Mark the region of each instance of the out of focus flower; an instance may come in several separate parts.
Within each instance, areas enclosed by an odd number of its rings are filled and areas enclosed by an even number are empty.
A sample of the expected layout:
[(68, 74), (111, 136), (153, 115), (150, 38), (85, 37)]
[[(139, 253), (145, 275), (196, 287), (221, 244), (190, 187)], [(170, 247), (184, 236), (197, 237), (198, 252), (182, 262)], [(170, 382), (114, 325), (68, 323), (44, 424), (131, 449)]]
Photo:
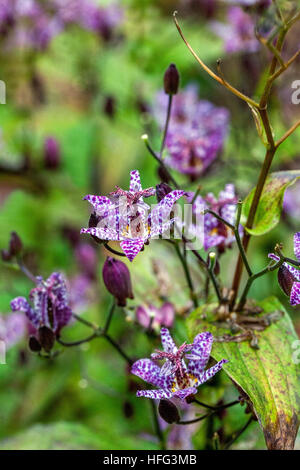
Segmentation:
[(175, 312), (174, 305), (169, 302), (165, 302), (159, 309), (151, 304), (145, 304), (137, 307), (136, 312), (136, 319), (139, 324), (145, 328), (149, 329), (150, 328), (154, 330), (160, 329), (162, 327), (172, 328), (175, 316)]
[(30, 291), (29, 298), (32, 305), (29, 303), (25, 297), (17, 297), (11, 301), (11, 307), (14, 312), (23, 312), (27, 317), (34, 328), (39, 331), (40, 329), (45, 327), (52, 331), (55, 336), (59, 336), (61, 328), (68, 324), (71, 319), (72, 313), (71, 309), (69, 306), (65, 280), (60, 273), (54, 272), (50, 276), (46, 281), (41, 277), (37, 277), (37, 286)]
[[(190, 175), (193, 180), (204, 172), (215, 159), (219, 151), (222, 149), (228, 129), (229, 113), (225, 108), (220, 108), (216, 107), (210, 102), (203, 100), (198, 101), (197, 91), (197, 87), (190, 85), (182, 92), (173, 97), (173, 101), (168, 133), (166, 139), (166, 146), (168, 153), (165, 162), (171, 167), (182, 173)], [(154, 114), (161, 128), (163, 128), (165, 120), (168, 98), (164, 92), (160, 92), (157, 97), (156, 103), (154, 109)]]
[[(201, 333), (196, 336), (192, 344), (184, 344), (177, 348), (168, 330), (164, 327), (161, 331), (161, 338), (163, 351), (156, 350), (152, 355), (152, 359), (142, 359), (135, 362), (132, 367), (131, 372), (151, 384), (157, 387), (157, 390), (141, 390), (136, 393), (138, 397), (145, 397), (153, 399), (157, 399), (177, 397), (183, 400), (190, 395), (196, 394), (199, 386), (214, 376), (228, 360), (223, 359), (209, 369), (205, 371), (206, 365), (209, 359), (213, 340), (212, 334), (208, 332)], [(157, 364), (157, 360), (166, 360), (161, 369)], [(184, 358), (188, 360), (188, 365), (185, 364)]]
[(76, 312), (77, 314), (85, 310), (96, 298), (95, 293), (95, 287), (93, 281), (90, 276), (83, 273), (76, 275), (68, 280), (69, 304), (72, 310)]
[(49, 45), (50, 41), (70, 24), (77, 24), (82, 28), (94, 31), (102, 35), (103, 39), (109, 39), (112, 35), (115, 27), (121, 23), (123, 16), (123, 10), (116, 4), (112, 4), (105, 7), (101, 7), (93, 0), (52, 0), (48, 6), (47, 2), (43, 2), (36, 0), (1, 0), (0, 5), (0, 30), (1, 36), (8, 40), (8, 48), (32, 48), (38, 50), (43, 50)]
[[(219, 193), (218, 200), (212, 193), (208, 193), (203, 199), (201, 196), (197, 196), (192, 209), (194, 214), (198, 214), (207, 209), (214, 211), (216, 213), (233, 226), (235, 223), (237, 198), (235, 194), (235, 189), (233, 184), (227, 184), (224, 190)], [(230, 246), (235, 239), (233, 232), (223, 223), (210, 213), (204, 215), (204, 249), (207, 250), (213, 247), (217, 247), (222, 252), (226, 247)], [(188, 198), (189, 202), (193, 201), (194, 193), (189, 193)], [(240, 231), (242, 231), (242, 227), (240, 227)]]
[(284, 196), (283, 207), (284, 209), (289, 215), (291, 217), (298, 220), (300, 219), (300, 185), (297, 181), (294, 185), (287, 189)]
[(60, 146), (57, 140), (53, 137), (48, 137), (45, 139), (44, 146), (44, 163), (46, 168), (49, 169), (54, 169), (58, 168), (59, 164), (60, 164), (61, 156)]
[(139, 172), (135, 170), (130, 172), (130, 184), (129, 191), (125, 191), (118, 187), (109, 197), (103, 196), (87, 195), (84, 199), (89, 201), (94, 208), (96, 214), (97, 226), (81, 229), (81, 233), (87, 233), (101, 240), (114, 241), (119, 241), (121, 248), (128, 259), (132, 261), (143, 248), (146, 242), (152, 237), (156, 237), (170, 228), (174, 221), (168, 218), (176, 201), (184, 194), (184, 191), (176, 190), (168, 194), (148, 214), (149, 206), (143, 202), (143, 197), (148, 197), (155, 194), (155, 188), (142, 189)]
[[(286, 262), (278, 269), (278, 281), (281, 288), (286, 295), (290, 297), (290, 303), (293, 307), (300, 304), (300, 269)], [(300, 232), (296, 232), (294, 236), (294, 253), (298, 261), (300, 262)], [(279, 261), (280, 257), (272, 253), (267, 256), (275, 261)]]
[(0, 340), (5, 342), (6, 350), (18, 343), (25, 335), (27, 331), (27, 320), (25, 316), (16, 313), (12, 313), (7, 315), (0, 315)]
[(126, 306), (126, 298), (134, 299), (132, 288), (130, 274), (129, 270), (125, 263), (121, 261), (111, 257), (107, 257), (103, 267), (103, 280), (105, 285), (107, 289), (117, 300), (119, 306)]
[(74, 251), (75, 255), (81, 274), (83, 274), (90, 279), (94, 279), (96, 276), (97, 267), (98, 263), (98, 259), (97, 254), (95, 248), (88, 243), (78, 243)]
[(175, 64), (172, 63), (167, 69), (164, 75), (164, 90), (166, 94), (171, 95), (177, 94), (180, 80), (179, 72), (178, 71)]
[(245, 52), (255, 52), (259, 49), (260, 45), (259, 41), (255, 38), (255, 25), (251, 16), (238, 7), (231, 7), (228, 11), (227, 17), (228, 23), (223, 23), (216, 21), (211, 22), (211, 28), (216, 34), (224, 40), (224, 48), (227, 53), (233, 53), (242, 51)]

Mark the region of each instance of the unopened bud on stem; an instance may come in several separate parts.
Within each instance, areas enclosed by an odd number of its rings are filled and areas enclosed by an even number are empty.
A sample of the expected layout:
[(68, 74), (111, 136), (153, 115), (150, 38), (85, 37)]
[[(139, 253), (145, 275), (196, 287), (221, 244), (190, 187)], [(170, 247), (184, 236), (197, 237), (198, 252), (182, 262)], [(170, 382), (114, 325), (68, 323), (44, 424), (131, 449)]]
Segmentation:
[(175, 64), (172, 63), (167, 69), (164, 75), (164, 90), (166, 94), (170, 95), (177, 94), (179, 85), (180, 78), (179, 73), (177, 69)]

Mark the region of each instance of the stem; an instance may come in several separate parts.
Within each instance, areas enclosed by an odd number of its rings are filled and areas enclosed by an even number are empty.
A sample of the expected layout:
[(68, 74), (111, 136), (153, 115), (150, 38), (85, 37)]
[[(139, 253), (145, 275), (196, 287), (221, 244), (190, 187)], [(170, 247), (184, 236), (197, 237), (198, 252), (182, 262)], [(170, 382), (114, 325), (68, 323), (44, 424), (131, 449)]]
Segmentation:
[(179, 186), (176, 181), (171, 174), (165, 165), (162, 159), (156, 153), (152, 148), (149, 143), (148, 138), (146, 135), (142, 137), (142, 140), (144, 140), (146, 147), (149, 152), (164, 170), (168, 178), (178, 190)]
[(185, 38), (177, 20), (176, 16), (177, 12), (175, 11), (173, 14), (174, 21), (177, 29), (181, 37), (188, 48), (197, 61), (206, 72), (213, 78), (218, 82), (226, 87), (230, 91), (238, 97), (252, 106), (258, 109), (259, 104), (247, 96), (242, 93), (231, 85), (221, 77), (216, 74), (201, 60), (188, 42)]
[(35, 284), (36, 284), (37, 280), (36, 278), (30, 271), (26, 266), (24, 263), (22, 258), (21, 257), (17, 257), (16, 260), (18, 265), (20, 269), (23, 273), (29, 279)]
[(190, 297), (193, 302), (196, 309), (199, 306), (196, 294), (195, 293), (193, 283), (189, 269), (187, 262), (184, 256), (183, 256), (177, 243), (175, 244), (174, 242), (174, 246), (178, 256), (181, 262), (190, 291)]
[(114, 347), (125, 360), (129, 365), (133, 365), (133, 361), (122, 349), (108, 334), (103, 334), (102, 336)]
[(112, 304), (110, 308), (108, 316), (104, 327), (102, 332), (104, 336), (107, 333), (112, 319), (115, 308), (115, 299), (113, 298)]
[(72, 315), (76, 320), (93, 329), (96, 330), (98, 329), (98, 327), (92, 323), (86, 320), (78, 315), (74, 313), (72, 313)]
[(229, 442), (224, 446), (224, 450), (230, 449), (229, 448), (244, 432), (248, 427), (252, 421), (253, 419), (253, 417), (251, 416), (244, 426), (238, 431), (237, 431)]
[(240, 299), (239, 303), (237, 307), (237, 310), (242, 310), (243, 307), (246, 301), (247, 296), (253, 282), (258, 278), (268, 273), (269, 272), (279, 268), (285, 261), (285, 258), (281, 258), (278, 262), (274, 264), (270, 264), (265, 268), (257, 273), (253, 274), (249, 277), (243, 292)]
[(84, 339), (75, 341), (73, 342), (66, 342), (62, 340), (58, 339), (57, 338), (57, 342), (63, 346), (68, 347), (70, 347), (77, 346), (90, 341), (99, 336), (95, 333), (93, 333), (93, 334)]
[(105, 243), (104, 246), (108, 251), (118, 256), (124, 257), (126, 256), (125, 254), (114, 249), (110, 247), (108, 243)]
[(275, 145), (276, 146), (276, 150), (293, 132), (300, 126), (300, 119), (278, 140)]
[(209, 268), (207, 264), (200, 254), (195, 250), (191, 250), (192, 253), (205, 268), (212, 282), (217, 296), (220, 303), (222, 302), (222, 297), (217, 283), (215, 277), (213, 273)]
[(156, 405), (154, 401), (155, 400), (150, 400), (150, 402), (152, 409), (153, 418), (155, 430), (157, 436), (160, 442), (160, 449), (162, 450), (166, 450), (165, 439), (162, 431), (160, 426), (157, 412)]
[(244, 247), (240, 237), (239, 230), (240, 221), (241, 217), (242, 209), (242, 202), (240, 201), (238, 202), (237, 211), (237, 215), (235, 224), (234, 233), (236, 240), (240, 253), (240, 255), (246, 268), (248, 275), (250, 276), (252, 275), (252, 271), (250, 267)]
[(194, 419), (186, 421), (178, 421), (177, 424), (180, 425), (187, 425), (195, 423), (201, 421), (206, 418), (211, 416), (216, 413), (214, 412), (216, 411), (212, 411), (212, 412), (206, 414)]
[(236, 400), (227, 404), (218, 406), (211, 406), (204, 403), (196, 399), (194, 399), (193, 402), (198, 404), (199, 405), (204, 407), (215, 411), (219, 411), (235, 405), (236, 404), (240, 403), (240, 401), (238, 400)]
[(162, 159), (162, 156), (165, 145), (169, 124), (171, 114), (172, 102), (173, 95), (171, 94), (169, 94), (168, 99), (168, 104), (167, 113), (164, 131), (161, 147), (159, 157), (160, 155), (160, 159)]

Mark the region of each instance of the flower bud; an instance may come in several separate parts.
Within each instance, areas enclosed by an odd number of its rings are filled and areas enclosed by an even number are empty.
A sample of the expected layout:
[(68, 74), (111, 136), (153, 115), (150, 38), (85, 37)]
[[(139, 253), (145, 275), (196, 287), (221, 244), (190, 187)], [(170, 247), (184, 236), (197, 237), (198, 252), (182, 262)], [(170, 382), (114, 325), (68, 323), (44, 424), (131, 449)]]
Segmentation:
[(284, 293), (288, 296), (290, 296), (291, 290), (294, 283), (297, 280), (289, 270), (289, 269), (283, 265), (279, 268), (278, 273), (278, 281), (280, 286)]
[(160, 202), (166, 195), (172, 191), (172, 190), (168, 184), (163, 182), (156, 185), (156, 197), (158, 202)]
[(112, 119), (115, 117), (116, 109), (116, 102), (114, 97), (112, 96), (107, 96), (105, 99), (104, 105), (103, 108), (104, 113), (111, 119)]
[(133, 299), (134, 297), (132, 292), (132, 288), (130, 274), (128, 267), (123, 262), (116, 259), (112, 257), (107, 257), (103, 267), (103, 271), (102, 271), (104, 283), (107, 289), (117, 300), (117, 304), (120, 306), (126, 306), (126, 299), (128, 298)]
[(35, 336), (30, 336), (29, 339), (28, 345), (30, 350), (33, 352), (40, 352), (41, 350), (41, 345)]
[(60, 163), (61, 157), (61, 153), (59, 144), (56, 139), (52, 137), (49, 137), (45, 139), (44, 146), (44, 164), (47, 169), (57, 169)]
[(50, 352), (54, 345), (55, 341), (55, 335), (53, 331), (49, 328), (45, 326), (43, 326), (39, 328), (38, 333), (39, 341), (41, 346), (46, 352)]
[(9, 250), (1, 250), (1, 255), (2, 261), (7, 262), (11, 260), (12, 258), (11, 254), (10, 254)]
[(179, 413), (177, 408), (176, 405), (169, 400), (165, 399), (161, 399), (159, 403), (159, 405), (158, 410), (161, 417), (165, 421), (170, 424), (175, 423), (177, 423), (180, 419)]
[(164, 90), (166, 94), (170, 95), (177, 94), (179, 85), (180, 78), (179, 73), (177, 69), (175, 64), (172, 63), (167, 69), (164, 75)]
[(23, 246), (22, 242), (20, 238), (16, 232), (11, 232), (11, 235), (9, 243), (9, 252), (11, 256), (14, 256), (19, 255), (22, 250)]

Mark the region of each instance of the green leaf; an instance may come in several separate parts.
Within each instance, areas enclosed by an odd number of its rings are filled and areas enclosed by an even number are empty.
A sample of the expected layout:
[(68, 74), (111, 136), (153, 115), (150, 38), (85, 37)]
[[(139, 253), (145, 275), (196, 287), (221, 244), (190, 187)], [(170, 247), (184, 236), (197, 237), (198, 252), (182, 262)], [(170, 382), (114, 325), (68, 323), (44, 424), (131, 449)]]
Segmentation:
[[(251, 235), (258, 236), (265, 234), (274, 228), (279, 222), (282, 210), (282, 207), (285, 190), (297, 180), (300, 176), (300, 170), (296, 170), (294, 171), (287, 171), (275, 172), (270, 175), (267, 180), (257, 209), (253, 227), (252, 229), (245, 228)], [(242, 224), (245, 224), (248, 216), (255, 191), (255, 187), (246, 198), (243, 205), (242, 220)]]
[[(239, 343), (229, 342), (214, 342), (212, 351), (212, 355), (215, 360), (228, 359), (228, 363), (223, 366), (225, 371), (233, 381), (249, 398), (264, 434), (267, 447), (271, 449), (292, 449), (296, 437), (299, 424), (298, 416), (300, 412), (300, 378), (299, 373), (300, 366), (293, 363), (293, 356), (298, 338), (290, 318), (278, 300), (272, 297), (262, 301), (259, 305), (263, 308), (265, 313), (269, 313), (280, 310), (284, 313), (280, 320), (272, 324), (262, 332), (257, 332), (259, 350), (251, 348), (248, 341)], [(228, 330), (216, 322), (209, 321), (216, 305), (205, 305), (193, 313), (186, 321), (191, 338), (202, 331), (209, 330), (215, 337), (228, 334)], [(208, 319), (204, 320), (200, 317), (203, 311)]]

